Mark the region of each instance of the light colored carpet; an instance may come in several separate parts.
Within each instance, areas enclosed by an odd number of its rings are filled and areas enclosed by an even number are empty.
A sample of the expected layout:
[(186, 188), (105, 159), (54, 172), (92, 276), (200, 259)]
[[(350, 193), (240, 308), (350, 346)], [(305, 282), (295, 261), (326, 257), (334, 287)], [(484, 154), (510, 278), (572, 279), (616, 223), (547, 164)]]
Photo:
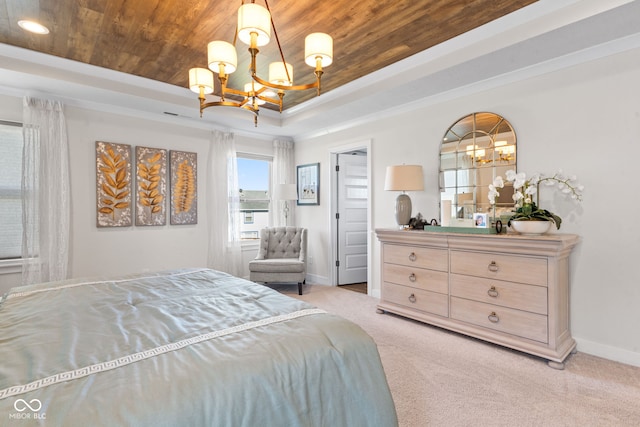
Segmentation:
[(377, 300), (364, 294), (327, 286), (304, 285), (304, 295), (297, 296), (297, 286), (280, 285), (274, 289), (346, 318), (361, 326), (376, 341), (396, 406), (400, 427), (452, 426), (640, 426), (640, 368), (614, 362), (579, 352), (569, 357), (562, 371), (551, 369), (544, 360), (471, 338), (390, 314), (376, 314)]

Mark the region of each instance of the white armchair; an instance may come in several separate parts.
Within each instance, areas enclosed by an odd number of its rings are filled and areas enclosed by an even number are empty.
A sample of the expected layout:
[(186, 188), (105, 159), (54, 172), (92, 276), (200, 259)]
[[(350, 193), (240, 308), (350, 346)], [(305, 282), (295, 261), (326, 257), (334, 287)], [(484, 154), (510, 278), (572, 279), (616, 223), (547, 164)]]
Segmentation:
[(302, 286), (305, 282), (306, 272), (307, 229), (298, 227), (273, 227), (260, 230), (260, 246), (256, 258), (249, 262), (250, 280), (255, 282), (270, 283), (286, 283), (293, 282), (298, 284), (298, 292), (302, 296)]

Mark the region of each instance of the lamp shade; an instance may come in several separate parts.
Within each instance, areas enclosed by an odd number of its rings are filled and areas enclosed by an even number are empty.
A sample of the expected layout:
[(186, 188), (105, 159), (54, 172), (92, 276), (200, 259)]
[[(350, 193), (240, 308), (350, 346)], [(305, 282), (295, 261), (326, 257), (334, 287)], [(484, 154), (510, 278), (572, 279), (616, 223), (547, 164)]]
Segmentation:
[(296, 184), (278, 184), (275, 189), (274, 194), (276, 200), (297, 200), (298, 198), (297, 192), (297, 188)]
[(213, 93), (214, 89), (214, 79), (213, 74), (210, 70), (203, 68), (191, 68), (189, 71), (189, 87), (193, 92), (200, 93), (200, 89), (202, 88), (204, 94), (209, 94)]
[(224, 71), (227, 75), (233, 73), (237, 67), (237, 55), (235, 47), (230, 43), (223, 41), (213, 41), (208, 44), (208, 65), (211, 70), (215, 72), (219, 72), (221, 63), (224, 67)]
[(268, 10), (263, 6), (253, 3), (244, 3), (238, 10), (238, 38), (247, 45), (251, 45), (251, 33), (257, 33), (256, 46), (264, 46), (270, 41), (271, 23), (271, 16)]
[(384, 189), (388, 191), (422, 191), (424, 188), (424, 182), (422, 166), (418, 165), (398, 165), (396, 166), (388, 166), (386, 170), (385, 185)]
[(399, 226), (406, 227), (410, 221), (412, 210), (412, 205), (410, 197), (403, 192), (406, 191), (420, 191), (424, 189), (424, 181), (422, 167), (418, 165), (399, 165), (397, 166), (388, 166), (386, 170), (385, 185), (385, 190), (390, 191), (404, 191), (397, 197), (395, 210), (396, 220)]
[(332, 63), (333, 55), (333, 41), (332, 37), (324, 33), (311, 33), (305, 37), (305, 63), (312, 67), (316, 67), (316, 59), (320, 58), (322, 67), (328, 66)]
[[(290, 63), (277, 62), (273, 62), (269, 64), (269, 82), (280, 85), (287, 86), (291, 86), (293, 83), (293, 67)], [(286, 69), (284, 68), (286, 63)]]

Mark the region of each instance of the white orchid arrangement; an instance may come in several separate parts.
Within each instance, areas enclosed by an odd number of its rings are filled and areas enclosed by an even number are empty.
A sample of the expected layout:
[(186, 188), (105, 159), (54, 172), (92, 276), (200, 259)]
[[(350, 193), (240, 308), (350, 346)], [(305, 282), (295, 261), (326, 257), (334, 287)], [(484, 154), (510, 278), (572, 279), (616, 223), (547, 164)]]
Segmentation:
[[(507, 182), (512, 182), (514, 189), (513, 199), (517, 208), (514, 214), (510, 218), (508, 224), (513, 220), (531, 220), (552, 221), (559, 230), (562, 220), (560, 217), (544, 209), (539, 208), (537, 205), (540, 184), (547, 186), (556, 186), (564, 194), (570, 195), (571, 198), (578, 201), (582, 201), (582, 192), (584, 187), (578, 183), (576, 176), (565, 176), (561, 170), (552, 176), (545, 176), (536, 173), (527, 179), (525, 173), (518, 173), (514, 170), (508, 170), (505, 176)], [(495, 204), (495, 198), (500, 195), (498, 190), (504, 188), (505, 181), (501, 176), (497, 176), (489, 187), (489, 192), (488, 197), (491, 204)], [(532, 201), (535, 196), (536, 202)]]

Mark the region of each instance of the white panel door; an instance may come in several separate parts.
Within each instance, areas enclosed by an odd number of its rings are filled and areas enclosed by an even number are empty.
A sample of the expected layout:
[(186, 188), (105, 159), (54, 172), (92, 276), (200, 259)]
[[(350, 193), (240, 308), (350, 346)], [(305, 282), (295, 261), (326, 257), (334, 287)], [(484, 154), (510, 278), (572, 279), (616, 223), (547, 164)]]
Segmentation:
[(367, 180), (367, 161), (366, 152), (356, 152), (356, 154), (338, 154), (337, 159), (338, 214), (337, 218), (338, 224), (338, 285), (367, 282), (367, 199), (368, 195)]

